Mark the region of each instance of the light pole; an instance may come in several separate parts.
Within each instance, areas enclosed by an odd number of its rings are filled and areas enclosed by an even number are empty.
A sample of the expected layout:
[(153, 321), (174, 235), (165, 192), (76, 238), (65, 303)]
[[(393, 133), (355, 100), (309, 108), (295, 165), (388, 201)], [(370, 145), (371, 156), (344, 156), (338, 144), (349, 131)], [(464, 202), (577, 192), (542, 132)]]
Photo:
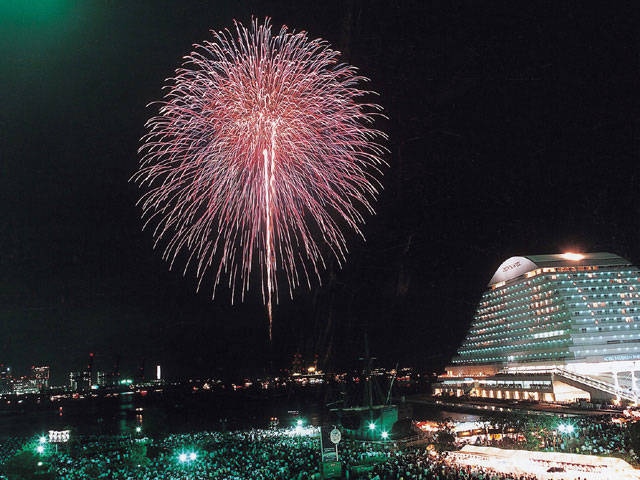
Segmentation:
[[(564, 442), (564, 434), (569, 435), (573, 433), (574, 431), (574, 426), (571, 424), (560, 424), (557, 428), (561, 435), (561, 440), (562, 438), (561, 446)], [(554, 439), (555, 437), (555, 431), (554, 433)], [(565, 447), (566, 449), (566, 444)]]

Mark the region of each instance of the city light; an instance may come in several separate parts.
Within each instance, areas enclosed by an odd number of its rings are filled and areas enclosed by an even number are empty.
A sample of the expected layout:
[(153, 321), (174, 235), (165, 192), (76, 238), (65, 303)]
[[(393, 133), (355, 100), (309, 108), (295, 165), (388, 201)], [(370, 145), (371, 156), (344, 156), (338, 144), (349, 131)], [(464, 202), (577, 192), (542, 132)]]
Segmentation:
[(574, 432), (574, 428), (573, 425), (569, 424), (560, 424), (558, 427), (558, 431), (562, 433), (570, 434)]
[(309, 435), (309, 428), (305, 428), (305, 420), (301, 418), (298, 418), (295, 423), (295, 425), (293, 429), (294, 434), (297, 435)]
[(190, 452), (182, 452), (178, 455), (178, 459), (180, 463), (185, 463), (189, 462), (194, 461), (197, 459), (197, 453), (192, 451)]

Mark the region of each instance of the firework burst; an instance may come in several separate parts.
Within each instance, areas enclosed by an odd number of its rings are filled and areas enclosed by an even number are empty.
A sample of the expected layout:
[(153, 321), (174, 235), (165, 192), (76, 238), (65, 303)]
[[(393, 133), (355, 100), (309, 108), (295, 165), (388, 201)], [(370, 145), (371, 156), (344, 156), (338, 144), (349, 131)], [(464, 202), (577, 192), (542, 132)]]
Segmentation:
[(310, 40), (305, 32), (289, 33), (285, 26), (274, 36), (268, 18), (261, 24), (254, 19), (248, 29), (236, 21), (234, 31), (213, 32), (213, 39), (196, 46), (170, 83), (157, 115), (147, 121), (147, 132), (142, 138), (140, 167), (132, 178), (144, 192), (139, 202), (146, 225), (153, 224), (155, 244), (164, 243), (164, 258), (173, 265), (178, 256), (186, 253), (185, 272), (193, 267), (200, 287), (206, 272), (213, 272), (213, 297), (220, 282), (227, 281), (233, 299), (249, 290), (252, 269), (259, 270), (263, 300), (268, 310), (271, 339), (272, 307), (278, 296), (278, 280), (286, 280), (290, 296), (298, 285), (320, 279), (327, 256), (334, 256), (341, 265), (348, 250), (343, 228), (362, 235), (360, 228), (381, 187), (385, 134), (372, 126), (376, 116), (382, 115), (380, 106), (360, 100), (373, 93), (358, 86), (368, 80), (349, 65), (339, 62), (339, 53), (322, 40)]

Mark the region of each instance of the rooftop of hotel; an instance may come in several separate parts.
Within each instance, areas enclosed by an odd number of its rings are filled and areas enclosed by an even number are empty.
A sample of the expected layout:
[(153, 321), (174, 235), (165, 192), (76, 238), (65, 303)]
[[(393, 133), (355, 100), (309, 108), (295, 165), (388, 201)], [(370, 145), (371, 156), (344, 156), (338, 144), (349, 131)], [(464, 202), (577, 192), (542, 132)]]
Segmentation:
[(502, 282), (510, 280), (530, 271), (542, 268), (556, 268), (580, 266), (595, 266), (599, 267), (610, 266), (632, 266), (631, 262), (623, 258), (618, 255), (606, 252), (586, 253), (568, 253), (518, 256), (511, 257), (503, 262), (498, 268), (489, 283), (489, 286)]

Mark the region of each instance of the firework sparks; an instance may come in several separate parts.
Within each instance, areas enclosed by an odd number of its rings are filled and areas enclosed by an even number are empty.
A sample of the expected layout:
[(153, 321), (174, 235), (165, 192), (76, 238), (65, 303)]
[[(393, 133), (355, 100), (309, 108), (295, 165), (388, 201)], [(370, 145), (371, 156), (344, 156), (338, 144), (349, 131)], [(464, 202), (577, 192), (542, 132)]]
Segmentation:
[(359, 101), (372, 93), (358, 86), (368, 80), (353, 67), (338, 61), (340, 55), (321, 39), (310, 40), (305, 32), (289, 33), (285, 26), (274, 36), (268, 18), (261, 24), (254, 19), (248, 29), (236, 21), (234, 34), (228, 30), (213, 33), (213, 40), (198, 44), (171, 81), (158, 113), (147, 122), (147, 132), (142, 139), (140, 168), (132, 178), (144, 191), (140, 201), (146, 226), (153, 223), (155, 244), (164, 243), (163, 258), (173, 265), (180, 253), (187, 253), (184, 272), (194, 267), (199, 289), (207, 272), (213, 273), (213, 292), (225, 278), (231, 291), (232, 303), (239, 289), (242, 300), (249, 289), (252, 269), (260, 270), (262, 296), (268, 310), (270, 339), (272, 326), (272, 305), (278, 298), (278, 279), (286, 280), (290, 296), (302, 282), (310, 288), (312, 277), (319, 281), (327, 256), (334, 256), (341, 265), (348, 250), (342, 229), (349, 229), (362, 236), (360, 228), (381, 187), (385, 134), (372, 126), (376, 116), (381, 115), (381, 106)]

